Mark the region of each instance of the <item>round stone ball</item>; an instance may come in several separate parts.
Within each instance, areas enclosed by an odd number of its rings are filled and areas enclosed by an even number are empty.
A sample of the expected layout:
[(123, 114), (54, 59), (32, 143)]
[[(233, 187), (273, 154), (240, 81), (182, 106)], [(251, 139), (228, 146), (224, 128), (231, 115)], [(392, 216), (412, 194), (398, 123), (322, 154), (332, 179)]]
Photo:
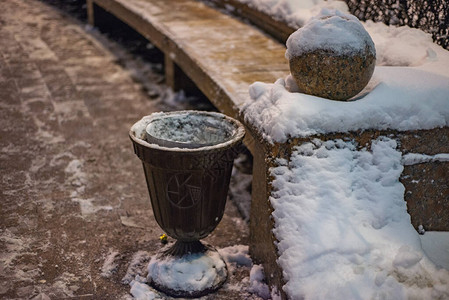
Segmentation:
[(334, 100), (347, 100), (358, 94), (368, 83), (374, 71), (376, 59), (375, 45), (370, 36), (361, 23), (355, 16), (335, 11), (326, 11), (318, 16), (313, 18), (288, 38), (286, 56), (288, 60), (291, 74), (298, 86), (300, 92)]

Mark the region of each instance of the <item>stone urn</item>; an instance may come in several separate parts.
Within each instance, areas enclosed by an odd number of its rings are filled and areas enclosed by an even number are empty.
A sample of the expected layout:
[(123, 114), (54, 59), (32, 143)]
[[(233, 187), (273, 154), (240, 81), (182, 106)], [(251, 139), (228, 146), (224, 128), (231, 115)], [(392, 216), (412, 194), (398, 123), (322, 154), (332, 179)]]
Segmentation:
[(289, 62), (291, 74), (298, 87), (299, 92), (334, 100), (347, 100), (353, 97), (363, 90), (370, 80), (374, 71), (376, 59), (375, 46), (370, 36), (361, 23), (355, 16), (335, 11), (325, 11), (320, 15), (313, 18), (302, 27), (292, 34), (287, 41), (287, 48), (286, 57)]
[(223, 216), (234, 159), (237, 155), (245, 133), (243, 125), (238, 121), (219, 113), (194, 111), (177, 111), (179, 112), (157, 113), (146, 116), (133, 125), (129, 133), (136, 154), (142, 162), (155, 218), (160, 227), (171, 237), (177, 241), (173, 244), (168, 245), (152, 258), (148, 267), (148, 282), (155, 288), (171, 296), (180, 297), (196, 297), (204, 295), (219, 288), (227, 279), (227, 270), (225, 262), (211, 245), (204, 244), (199, 240), (206, 237), (216, 228)]

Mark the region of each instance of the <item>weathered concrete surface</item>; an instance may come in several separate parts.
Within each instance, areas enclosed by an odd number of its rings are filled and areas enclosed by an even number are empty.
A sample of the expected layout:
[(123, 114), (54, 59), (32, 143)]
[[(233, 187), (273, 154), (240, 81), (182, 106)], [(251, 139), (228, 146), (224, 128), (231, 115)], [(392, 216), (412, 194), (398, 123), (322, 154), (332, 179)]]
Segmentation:
[[(76, 298), (81, 299), (122, 299), (128, 297), (129, 286), (121, 282), (133, 258), (140, 254), (142, 264), (161, 247), (158, 238), (161, 231), (153, 218), (140, 161), (135, 157), (128, 136), (129, 127), (142, 116), (161, 109), (159, 102), (150, 101), (141, 88), (115, 61), (114, 56), (83, 30), (84, 26), (46, 5), (34, 0), (3, 0), (0, 15), (0, 164), (1, 168), (0, 197), (0, 299), (48, 299)], [(226, 214), (220, 225), (207, 241), (219, 247), (247, 243), (248, 229), (232, 204), (228, 202)], [(205, 299), (247, 299), (252, 297), (243, 288), (233, 289), (247, 281), (249, 268), (237, 268), (227, 284), (216, 294)]]

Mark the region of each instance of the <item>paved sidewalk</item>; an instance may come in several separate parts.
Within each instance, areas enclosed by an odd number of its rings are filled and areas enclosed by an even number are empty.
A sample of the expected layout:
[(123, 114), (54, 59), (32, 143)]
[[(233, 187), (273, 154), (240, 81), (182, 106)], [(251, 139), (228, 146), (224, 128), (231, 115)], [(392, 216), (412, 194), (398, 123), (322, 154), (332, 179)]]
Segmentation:
[[(153, 218), (140, 161), (135, 156), (127, 134), (130, 126), (143, 115), (163, 109), (160, 103), (149, 98), (125, 70), (117, 64), (113, 55), (84, 30), (84, 25), (37, 0), (1, 0), (0, 21), (0, 173), (0, 298), (5, 299), (127, 299), (130, 287), (121, 282), (132, 262), (140, 259), (139, 268), (161, 247), (158, 237), (161, 232)], [(219, 227), (207, 240), (218, 247), (247, 244), (248, 230), (232, 203), (228, 202), (226, 214)], [(247, 280), (249, 268), (237, 268), (223, 289), (206, 299), (256, 299), (235, 286)]]

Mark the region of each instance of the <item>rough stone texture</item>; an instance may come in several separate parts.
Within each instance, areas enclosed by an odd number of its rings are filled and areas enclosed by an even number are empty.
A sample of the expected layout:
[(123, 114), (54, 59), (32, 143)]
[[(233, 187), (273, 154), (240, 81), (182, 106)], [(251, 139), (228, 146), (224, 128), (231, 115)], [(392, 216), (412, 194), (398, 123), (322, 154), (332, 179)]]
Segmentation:
[(334, 100), (346, 100), (358, 94), (368, 83), (374, 71), (376, 58), (367, 46), (363, 55), (355, 54), (351, 56), (335, 54), (332, 50), (317, 50), (305, 53), (299, 56), (292, 57), (289, 61), (290, 71), (298, 86), (300, 91), (304, 93)]
[(404, 170), (401, 176), (401, 181), (405, 187), (406, 191), (405, 195), (405, 199), (407, 203), (407, 209), (412, 218), (412, 223), (417, 230), (421, 224), (426, 231), (449, 231), (449, 162), (428, 162), (409, 166), (405, 166)]
[[(81, 24), (41, 2), (33, 0), (3, 0), (0, 15), (0, 161), (0, 299), (128, 299), (130, 286), (121, 280), (136, 257), (141, 258), (135, 266), (142, 273), (149, 257), (162, 247), (158, 237), (162, 232), (153, 217), (140, 160), (134, 155), (128, 132), (131, 125), (145, 114), (168, 108), (159, 101), (151, 101), (143, 90), (117, 62), (116, 58), (94, 37), (84, 31), (85, 24)], [(223, 220), (207, 241), (220, 248), (237, 244), (247, 244), (249, 228), (229, 201)], [(259, 299), (241, 289), (231, 289), (236, 285), (248, 284), (249, 268), (236, 268), (226, 285), (216, 293), (204, 299)]]
[[(449, 162), (428, 162), (411, 165), (406, 165), (400, 179), (406, 188), (405, 198), (413, 226), (418, 229), (419, 224), (423, 226), (425, 230), (432, 231), (449, 231)], [(405, 133), (399, 135), (400, 141), (400, 148), (404, 154), (411, 153), (416, 153), (430, 155), (434, 155), (442, 153), (449, 153), (449, 127), (444, 127), (431, 130), (423, 130)]]

